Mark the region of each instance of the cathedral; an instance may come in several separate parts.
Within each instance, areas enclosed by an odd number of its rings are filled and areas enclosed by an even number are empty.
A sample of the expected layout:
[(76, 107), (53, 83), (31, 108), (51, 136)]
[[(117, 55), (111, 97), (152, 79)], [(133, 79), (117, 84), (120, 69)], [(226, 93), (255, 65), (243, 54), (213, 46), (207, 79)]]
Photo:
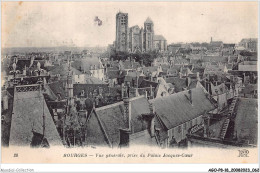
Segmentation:
[(142, 26), (141, 28), (137, 25), (133, 26), (129, 28), (128, 25), (128, 13), (123, 13), (119, 12), (116, 16), (116, 42), (115, 40), (116, 51), (123, 51), (134, 52), (138, 51), (142, 52), (146, 52), (155, 50), (162, 51), (162, 52), (167, 50), (167, 40), (161, 35), (154, 35), (154, 25), (152, 20), (148, 17), (144, 23), (144, 29)]

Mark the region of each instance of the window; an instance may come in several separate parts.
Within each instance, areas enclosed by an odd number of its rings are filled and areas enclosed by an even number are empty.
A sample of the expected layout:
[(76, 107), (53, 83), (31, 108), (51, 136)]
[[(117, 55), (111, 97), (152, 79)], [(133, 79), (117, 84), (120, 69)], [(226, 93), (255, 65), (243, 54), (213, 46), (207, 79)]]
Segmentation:
[(80, 96), (84, 96), (85, 92), (86, 91), (82, 90)]

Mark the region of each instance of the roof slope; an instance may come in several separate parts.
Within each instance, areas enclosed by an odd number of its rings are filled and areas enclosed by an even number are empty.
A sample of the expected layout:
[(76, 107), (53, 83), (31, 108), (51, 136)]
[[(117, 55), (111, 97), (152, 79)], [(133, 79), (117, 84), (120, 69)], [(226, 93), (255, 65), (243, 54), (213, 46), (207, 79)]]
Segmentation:
[(166, 97), (162, 97), (151, 100), (155, 107), (156, 113), (161, 119), (162, 121), (168, 129), (171, 129), (177, 126), (193, 119), (205, 113), (205, 111), (210, 111), (214, 109), (215, 108), (213, 104), (208, 100), (204, 92), (201, 88), (195, 88), (191, 90), (192, 96), (192, 105), (188, 98), (188, 91), (185, 91), (174, 94)]
[(239, 140), (249, 140), (249, 143), (252, 144), (257, 145), (257, 139), (258, 115), (257, 111), (258, 107), (257, 103), (257, 99), (251, 99), (240, 98), (238, 102), (237, 108), (237, 112), (235, 122), (235, 127), (234, 127), (237, 134)]
[[(50, 72), (51, 75), (55, 75), (60, 74), (60, 76), (65, 77), (67, 77), (69, 70), (69, 66), (66, 62), (65, 64), (63, 64), (52, 69)], [(72, 67), (71, 66), (71, 70), (73, 74), (74, 75), (78, 75), (82, 74), (80, 71)]]
[(85, 58), (78, 60), (77, 60), (72, 63), (72, 67), (76, 68), (78, 70), (82, 70), (89, 71), (91, 67), (91, 65), (93, 69), (95, 65), (97, 69), (99, 69), (101, 64), (100, 59), (99, 61), (98, 57), (85, 57)]
[(33, 136), (32, 130), (40, 134), (43, 134), (43, 110), (45, 117), (45, 137), (50, 145), (50, 146), (57, 145), (62, 145), (62, 143), (59, 135), (51, 116), (45, 101), (42, 94), (38, 91), (33, 91), (29, 92), (23, 92), (15, 93), (14, 98), (13, 114), (12, 119), (10, 134), (10, 139), (9, 144), (13, 146), (29, 146)]
[[(119, 142), (119, 129), (122, 128), (126, 128), (126, 121), (124, 118), (124, 107), (123, 102), (119, 102), (114, 104), (102, 107), (96, 109), (96, 113), (101, 122), (104, 129), (107, 135), (109, 140), (113, 146), (118, 146)], [(132, 128), (132, 132), (135, 133), (142, 131), (146, 129), (146, 127), (140, 119), (141, 114), (145, 114), (150, 113), (149, 107), (149, 103), (145, 97), (141, 96), (141, 97), (130, 98), (131, 104), (131, 110)]]

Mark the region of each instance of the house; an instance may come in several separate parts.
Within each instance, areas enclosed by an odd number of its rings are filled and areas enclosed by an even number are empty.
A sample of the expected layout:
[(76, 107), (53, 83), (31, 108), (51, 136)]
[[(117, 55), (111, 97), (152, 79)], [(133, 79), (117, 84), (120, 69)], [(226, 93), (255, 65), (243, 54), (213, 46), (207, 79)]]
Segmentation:
[(128, 58), (127, 60), (123, 61), (121, 60), (118, 62), (119, 70), (123, 70), (126, 71), (131, 70), (135, 70), (140, 67), (141, 67), (141, 65), (133, 59)]
[(210, 65), (223, 64), (228, 63), (228, 57), (224, 56), (203, 56), (201, 60), (202, 61), (202, 65), (205, 66)]
[(186, 139), (186, 135), (190, 132), (192, 128), (198, 126), (197, 130), (202, 127), (203, 120), (202, 116), (215, 109), (215, 106), (208, 96), (203, 90), (202, 88), (196, 88), (188, 91), (185, 91), (173, 94), (169, 96), (165, 97), (156, 98), (150, 101), (155, 107), (155, 113), (160, 123), (164, 128), (162, 129), (159, 127), (154, 126), (168, 135), (166, 139), (165, 136), (161, 142), (160, 140), (161, 146), (166, 147), (170, 147), (174, 143), (179, 143)]
[(173, 55), (176, 55), (179, 49), (180, 47), (181, 49), (181, 44), (171, 44), (167, 46), (167, 50)]
[(76, 96), (76, 101), (84, 99), (82, 100), (90, 99), (94, 102), (96, 107), (99, 107), (107, 104), (107, 96), (109, 95), (109, 91), (108, 84), (104, 83), (99, 83), (87, 82), (89, 83), (81, 84), (74, 84), (73, 87), (73, 94), (75, 98)]
[(108, 70), (106, 74), (106, 80), (111, 88), (112, 87), (113, 87), (119, 84), (118, 80), (120, 77), (120, 71), (118, 70)]
[(210, 147), (214, 147), (229, 148), (231, 149), (235, 147), (241, 147), (245, 148), (252, 147), (257, 147), (257, 108), (256, 110), (257, 104), (257, 99), (248, 98), (235, 98), (236, 102), (234, 104), (232, 113), (232, 117), (224, 117), (217, 120), (211, 119), (209, 115), (207, 121), (205, 124), (204, 129), (201, 129), (192, 134), (187, 134), (188, 140), (188, 146), (191, 147), (199, 146)]
[(129, 71), (124, 71), (126, 72), (122, 78), (123, 78), (123, 81), (125, 85), (133, 87), (138, 87), (139, 83), (141, 83), (142, 80), (146, 77), (143, 72), (144, 71), (138, 71), (133, 70)]
[(94, 109), (90, 115), (89, 119), (86, 124), (86, 129), (87, 133), (86, 140), (88, 145), (97, 146), (102, 146), (114, 148), (119, 148), (129, 146), (139, 145), (152, 146), (157, 146), (157, 141), (154, 132), (154, 115), (153, 110), (144, 96), (130, 98), (125, 98), (124, 101)]
[(49, 74), (50, 74), (52, 79), (54, 80), (58, 79), (59, 80), (65, 80), (67, 79), (68, 71), (69, 73), (69, 68), (70, 68), (73, 76), (74, 76), (73, 78), (74, 80), (80, 77), (77, 76), (84, 74), (83, 73), (76, 69), (72, 67), (69, 67), (69, 64), (67, 63), (65, 63), (58, 66), (54, 66), (56, 67), (54, 68), (50, 71), (49, 70)]
[(100, 59), (101, 58), (95, 57), (83, 57), (82, 59), (74, 60), (76, 61), (72, 62), (71, 66), (80, 71), (81, 73), (88, 74), (93, 77), (97, 78), (103, 81), (105, 80), (105, 69)]
[(166, 65), (170, 65), (169, 64), (167, 57), (157, 57), (159, 58), (155, 58), (152, 63), (152, 66)]
[(256, 72), (257, 70), (257, 61), (244, 61), (238, 64), (238, 71), (247, 71)]
[(257, 44), (258, 46), (258, 39), (256, 38), (245, 38), (241, 40), (239, 44), (239, 46), (241, 46), (248, 50), (253, 51), (257, 51), (258, 47)]
[(211, 95), (217, 102), (218, 106), (216, 110), (215, 109), (214, 113), (218, 113), (228, 105), (227, 102), (228, 99), (227, 96), (229, 92), (228, 88), (227, 87), (224, 83), (222, 83), (219, 85), (214, 86), (211, 82)]
[(205, 68), (203, 76), (204, 77), (217, 75), (218, 76), (222, 76), (227, 74), (228, 70), (225, 64), (224, 65), (218, 64), (220, 65), (207, 65)]
[(140, 95), (147, 95), (145, 96), (151, 99), (154, 98), (167, 96), (169, 95), (169, 91), (170, 87), (169, 86), (163, 78), (160, 77), (155, 80), (157, 81), (142, 80), (142, 81), (139, 86), (138, 89)]
[(48, 108), (39, 85), (24, 85), (22, 86), (16, 86), (14, 93), (14, 99), (12, 120), (10, 132), (10, 136), (9, 145), (12, 146), (21, 146), (42, 147), (46, 147), (61, 146), (63, 145), (61, 141), (60, 137), (55, 125)]

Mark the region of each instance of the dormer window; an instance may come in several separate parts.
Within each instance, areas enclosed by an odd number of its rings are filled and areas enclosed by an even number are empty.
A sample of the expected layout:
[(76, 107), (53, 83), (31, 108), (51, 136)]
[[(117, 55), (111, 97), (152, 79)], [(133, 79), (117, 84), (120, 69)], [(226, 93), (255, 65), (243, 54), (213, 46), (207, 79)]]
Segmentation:
[(80, 94), (80, 96), (84, 96), (85, 95), (85, 91), (83, 89)]

